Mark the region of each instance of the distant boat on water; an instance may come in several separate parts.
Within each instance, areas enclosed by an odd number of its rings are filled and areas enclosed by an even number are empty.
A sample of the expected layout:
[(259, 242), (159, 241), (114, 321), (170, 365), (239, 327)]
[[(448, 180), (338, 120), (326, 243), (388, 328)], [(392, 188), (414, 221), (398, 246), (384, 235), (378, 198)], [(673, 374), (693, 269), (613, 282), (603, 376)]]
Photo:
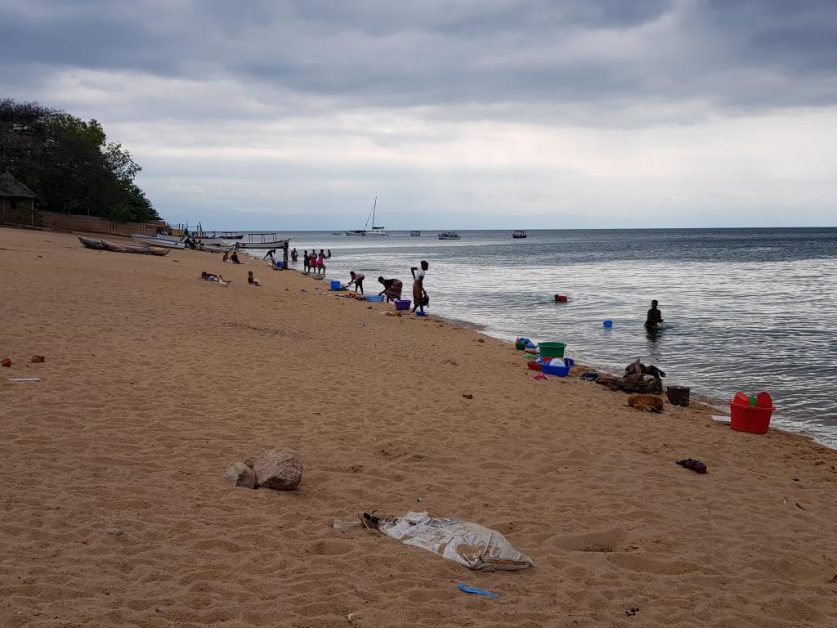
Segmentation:
[[(375, 197), (372, 210), (368, 216), (363, 229), (354, 230), (345, 232), (347, 236), (383, 236), (388, 235), (384, 226), (376, 226), (375, 223), (376, 208), (377, 202), (377, 195)], [(371, 229), (368, 228), (370, 225), (371, 220)]]
[(410, 234), (411, 237), (420, 237), (421, 235), (421, 231), (417, 231), (411, 231)]
[(461, 236), (457, 232), (453, 231), (443, 231), (438, 234), (438, 239), (443, 240), (460, 240)]
[(243, 239), (224, 242), (225, 246), (234, 246), (241, 249), (263, 249), (280, 248), (290, 241), (290, 237), (281, 238), (279, 233), (275, 232), (271, 233), (252, 233), (244, 234)]
[(528, 237), (526, 231), (524, 230), (515, 230), (512, 235), (513, 240), (514, 239), (524, 239)]

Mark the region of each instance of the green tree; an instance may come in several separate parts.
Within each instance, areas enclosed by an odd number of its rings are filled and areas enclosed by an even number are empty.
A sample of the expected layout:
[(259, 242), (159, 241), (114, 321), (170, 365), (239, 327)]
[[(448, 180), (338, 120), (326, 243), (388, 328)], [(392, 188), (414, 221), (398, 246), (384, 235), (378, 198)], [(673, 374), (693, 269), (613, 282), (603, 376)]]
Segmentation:
[(52, 210), (106, 217), (117, 222), (151, 220), (160, 218), (151, 203), (133, 181), (141, 168), (118, 142), (109, 142), (100, 123), (94, 119), (87, 122), (60, 110), (48, 108), (36, 103), (19, 103), (9, 99), (0, 100), (0, 172), (8, 171), (38, 194), (41, 203)]

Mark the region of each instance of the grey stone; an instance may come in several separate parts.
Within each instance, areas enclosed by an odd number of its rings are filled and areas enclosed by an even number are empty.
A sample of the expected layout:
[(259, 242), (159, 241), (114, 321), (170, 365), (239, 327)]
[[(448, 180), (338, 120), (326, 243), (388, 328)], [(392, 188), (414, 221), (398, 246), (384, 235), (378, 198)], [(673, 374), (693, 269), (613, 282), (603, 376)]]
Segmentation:
[(273, 450), (269, 450), (257, 456), (254, 465), (257, 486), (279, 490), (295, 490), (301, 481), (303, 467), (301, 458), (296, 453)]
[(227, 469), (225, 473), (225, 479), (235, 486), (239, 486), (251, 489), (256, 488), (256, 477), (254, 471), (243, 462), (236, 462)]

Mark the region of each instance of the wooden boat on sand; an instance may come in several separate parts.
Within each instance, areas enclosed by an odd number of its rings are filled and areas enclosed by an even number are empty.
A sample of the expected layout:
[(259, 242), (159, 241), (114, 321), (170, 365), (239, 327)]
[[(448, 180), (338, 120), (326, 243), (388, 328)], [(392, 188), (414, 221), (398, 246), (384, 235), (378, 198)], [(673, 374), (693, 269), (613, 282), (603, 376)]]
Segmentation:
[(141, 254), (159, 256), (166, 256), (170, 251), (170, 249), (135, 245), (123, 245), (99, 239), (87, 238), (81, 236), (77, 236), (84, 247), (95, 250), (103, 250), (115, 252)]
[(164, 248), (184, 249), (185, 245), (184, 241), (180, 239), (172, 239), (172, 237), (150, 236), (142, 234), (131, 234), (131, 238), (144, 245), (151, 246), (156, 246)]

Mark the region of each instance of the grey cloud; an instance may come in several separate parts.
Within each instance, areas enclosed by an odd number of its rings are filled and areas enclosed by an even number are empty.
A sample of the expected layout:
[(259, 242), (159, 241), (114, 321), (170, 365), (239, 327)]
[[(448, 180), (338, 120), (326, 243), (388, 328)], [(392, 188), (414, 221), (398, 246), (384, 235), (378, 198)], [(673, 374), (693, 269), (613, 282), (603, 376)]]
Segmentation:
[[(543, 0), (473, 0), (455, 3), (427, 0), (411, 5), (373, 0), (350, 2), (254, 0), (238, 3), (221, 0), (170, 3), (154, 0), (126, 3), (86, 0), (72, 2), (7, 0), (0, 7), (0, 51), (6, 61), (0, 69), (0, 86), (12, 87), (23, 69), (30, 78), (51, 68), (96, 69), (195, 80), (226, 80), (265, 104), (262, 114), (267, 119), (283, 108), (281, 97), (299, 101), (309, 98), (334, 109), (374, 107), (435, 107), (455, 117), (455, 108), (505, 106), (505, 116), (534, 111), (550, 121), (583, 120), (585, 111), (591, 112), (587, 123), (619, 124), (618, 117), (600, 115), (641, 104), (706, 102), (708, 107), (732, 111), (837, 103), (834, 69), (837, 65), (837, 5), (829, 1), (727, 0), (706, 3), (695, 0), (593, 0), (586, 2)], [(198, 117), (228, 116), (229, 108), (211, 104)], [(173, 106), (171, 116), (196, 116), (194, 109)], [(603, 37), (600, 50), (583, 46), (586, 39)]]

